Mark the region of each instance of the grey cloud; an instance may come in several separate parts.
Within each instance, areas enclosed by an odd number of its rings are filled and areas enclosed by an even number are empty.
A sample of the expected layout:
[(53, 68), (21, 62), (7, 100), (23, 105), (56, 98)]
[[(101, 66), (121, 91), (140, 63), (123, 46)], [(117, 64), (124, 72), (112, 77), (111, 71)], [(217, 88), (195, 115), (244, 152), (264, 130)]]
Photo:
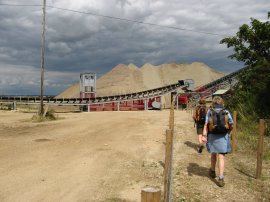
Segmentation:
[(49, 51), (50, 51), (62, 54), (66, 54), (70, 52), (71, 52), (71, 48), (65, 43), (64, 42), (60, 42), (52, 43), (54, 42), (49, 42), (48, 47)]
[[(227, 72), (231, 72), (242, 67), (241, 63), (232, 61), (226, 58), (233, 51), (218, 43), (224, 36), (215, 36), (185, 31), (169, 29), (95, 16), (64, 11), (48, 7), (46, 19), (46, 47), (45, 52), (46, 84), (46, 93), (51, 94), (60, 92), (71, 83), (78, 81), (78, 75), (82, 72), (93, 71), (101, 75), (120, 63), (133, 63), (141, 67), (146, 61), (156, 65), (173, 62), (180, 63), (203, 62), (216, 69)], [(154, 1), (146, 0), (114, 0), (110, 1), (102, 0), (98, 1), (94, 0), (47, 0), (47, 5), (116, 17), (199, 31), (215, 33), (222, 35), (234, 35), (240, 25), (244, 23), (249, 23), (251, 17), (265, 20), (270, 3), (268, 0), (257, 1), (253, 0), (226, 1), (206, 0), (199, 1), (195, 0), (186, 1), (180, 0), (158, 0)], [(34, 93), (38, 93), (40, 58), (41, 18), (42, 12), (41, 7), (12, 7), (0, 6), (0, 57), (1, 61), (0, 68), (0, 94), (11, 92), (31, 93), (31, 89), (35, 89)], [(13, 0), (11, 4), (37, 4), (37, 0)], [(8, 85), (6, 81), (12, 81), (13, 85)], [(11, 3), (10, 1), (0, 1), (0, 3)], [(24, 74), (20, 69), (25, 69)]]
[[(14, 65), (0, 64), (1, 67), (6, 67), (0, 69), (0, 93), (10, 94), (9, 91), (14, 93), (17, 90), (22, 90), (27, 94), (31, 95), (32, 94), (38, 94), (40, 86), (40, 69), (30, 66), (21, 66)], [(76, 73), (65, 72), (53, 71), (45, 71), (45, 89), (50, 92), (57, 93), (59, 89), (68, 87), (72, 83), (77, 83), (79, 80), (79, 75)], [(14, 94), (18, 94), (18, 92)], [(54, 88), (57, 87), (57, 89)]]

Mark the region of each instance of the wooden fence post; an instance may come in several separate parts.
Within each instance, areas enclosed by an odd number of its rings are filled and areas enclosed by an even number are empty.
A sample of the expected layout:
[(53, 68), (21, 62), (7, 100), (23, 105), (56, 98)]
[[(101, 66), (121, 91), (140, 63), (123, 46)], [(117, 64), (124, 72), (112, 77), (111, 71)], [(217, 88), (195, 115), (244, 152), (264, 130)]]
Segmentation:
[(172, 92), (171, 95), (171, 105), (169, 123), (169, 129), (166, 130), (166, 144), (165, 157), (164, 176), (164, 202), (170, 202), (171, 200), (171, 190), (172, 170), (172, 164), (173, 148), (173, 144), (174, 124), (174, 111), (175, 105), (176, 93)]
[(262, 168), (263, 151), (264, 136), (265, 130), (265, 121), (264, 119), (260, 119), (259, 126), (259, 135), (258, 142), (257, 159), (257, 164), (256, 175), (256, 179), (260, 179), (261, 178)]
[(237, 135), (236, 137), (237, 129), (236, 130), (237, 122), (237, 113), (235, 110), (233, 113), (233, 120), (234, 124), (233, 122), (232, 138), (232, 153), (234, 153), (236, 149), (236, 145), (237, 137), (236, 139)]
[(15, 100), (13, 103), (13, 108), (12, 106), (13, 110), (17, 110), (17, 102)]
[(141, 202), (160, 202), (161, 200), (161, 191), (159, 187), (154, 187), (146, 186), (148, 187), (144, 187), (141, 191)]
[(170, 112), (170, 119), (169, 122), (170, 120), (169, 126), (169, 130), (170, 128), (173, 132), (174, 128), (174, 109), (171, 109)]
[(169, 129), (171, 129), (173, 132), (174, 128), (174, 113), (175, 101), (176, 95), (175, 93), (171, 93), (171, 105), (170, 114)]
[(168, 129), (166, 131), (166, 143), (165, 158), (164, 175), (164, 202), (168, 202), (170, 197), (170, 192), (171, 192), (170, 188), (171, 180), (171, 176), (172, 158), (172, 151), (173, 135), (172, 130)]

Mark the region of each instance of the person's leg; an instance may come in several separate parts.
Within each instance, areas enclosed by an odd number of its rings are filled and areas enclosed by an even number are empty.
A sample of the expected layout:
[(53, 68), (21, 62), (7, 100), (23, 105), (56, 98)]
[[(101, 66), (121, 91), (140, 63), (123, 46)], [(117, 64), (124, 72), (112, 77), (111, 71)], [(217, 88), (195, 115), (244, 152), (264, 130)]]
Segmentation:
[(216, 154), (215, 153), (211, 153), (211, 168), (209, 170), (209, 177), (211, 178), (215, 178), (216, 176), (215, 170), (216, 162)]
[(199, 146), (198, 144), (199, 148), (198, 146), (198, 152), (201, 153), (204, 147), (203, 144), (202, 138), (203, 128), (201, 126), (197, 126), (197, 131)]
[(198, 134), (198, 138), (199, 144), (198, 153), (201, 153), (204, 147), (202, 139), (202, 134)]
[(211, 153), (211, 170), (214, 171), (215, 171), (216, 164), (217, 158), (217, 154), (215, 153)]
[(225, 154), (218, 154), (219, 162), (219, 176), (220, 178), (224, 178), (224, 173), (225, 159)]
[(198, 137), (199, 145), (203, 145), (202, 138), (202, 134), (198, 134)]
[(223, 187), (225, 185), (224, 178), (224, 172), (225, 158), (225, 154), (218, 154), (219, 162), (219, 173), (218, 184), (217, 182), (218, 186)]

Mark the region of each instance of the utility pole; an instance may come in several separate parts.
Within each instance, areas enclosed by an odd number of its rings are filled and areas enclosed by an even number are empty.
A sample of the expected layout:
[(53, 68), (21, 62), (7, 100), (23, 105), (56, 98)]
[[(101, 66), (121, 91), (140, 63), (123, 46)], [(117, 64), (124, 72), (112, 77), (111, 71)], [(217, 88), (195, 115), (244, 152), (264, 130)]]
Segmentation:
[(44, 54), (45, 38), (45, 22), (46, 6), (46, 0), (43, 0), (43, 15), (42, 26), (41, 43), (41, 76), (40, 93), (40, 110), (39, 114), (42, 115), (43, 115), (44, 111), (43, 101), (44, 89), (43, 85), (44, 83)]

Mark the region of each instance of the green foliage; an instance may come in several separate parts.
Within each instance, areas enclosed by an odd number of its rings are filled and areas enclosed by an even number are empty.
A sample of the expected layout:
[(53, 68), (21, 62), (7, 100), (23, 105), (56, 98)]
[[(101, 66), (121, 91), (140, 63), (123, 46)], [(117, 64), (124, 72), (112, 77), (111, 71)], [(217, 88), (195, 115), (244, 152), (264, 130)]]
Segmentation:
[(238, 131), (237, 135), (240, 142), (238, 146), (240, 150), (246, 151), (250, 151), (254, 152), (256, 150), (258, 133), (258, 118), (257, 113), (254, 107), (255, 99), (250, 95), (252, 94), (242, 91), (228, 100), (226, 100), (226, 108), (227, 108), (231, 111), (237, 111), (237, 131)]
[(239, 83), (234, 90), (234, 95), (227, 102), (227, 106), (232, 110), (239, 110), (239, 107), (246, 110), (250, 113), (254, 111), (256, 114), (256, 119), (261, 118), (269, 118), (270, 114), (270, 91), (269, 93), (270, 85), (270, 63), (263, 62), (263, 63), (256, 66), (248, 69), (242, 73), (239, 77)]
[[(240, 27), (238, 32), (237, 32), (236, 36), (222, 39), (221, 42), (227, 44), (227, 47), (233, 47), (235, 53), (229, 56), (230, 58), (238, 60), (244, 62), (248, 66), (252, 66), (257, 65), (259, 61), (264, 60), (270, 61), (270, 22), (268, 21), (264, 22), (260, 22), (259, 20), (251, 18), (251, 26), (244, 24)], [(268, 15), (269, 18), (269, 12)]]
[[(233, 96), (228, 100), (226, 100), (226, 107), (232, 111), (237, 111), (238, 115), (238, 130), (239, 150), (246, 152), (254, 152), (257, 148), (259, 118), (270, 118), (270, 22), (268, 21), (262, 22), (256, 19), (251, 18), (251, 25), (243, 24), (240, 28), (236, 35), (237, 36), (225, 38), (220, 42), (227, 45), (228, 48), (234, 48), (234, 53), (228, 57), (244, 63), (247, 68), (239, 76), (239, 84), (235, 87)], [(270, 155), (269, 140), (265, 148), (265, 159), (270, 159)], [(268, 12), (268, 20), (270, 17), (270, 12)], [(268, 132), (266, 132), (266, 137), (267, 136)]]
[[(246, 24), (242, 25), (236, 35), (237, 36), (225, 38), (220, 42), (227, 44), (227, 48), (232, 47), (234, 48), (234, 54), (230, 55), (229, 57), (238, 61), (243, 61), (248, 68), (244, 71), (243, 71), (239, 77), (239, 83), (235, 90), (235, 94), (230, 104), (232, 108), (235, 104), (237, 106), (240, 102), (247, 103), (245, 102), (252, 103), (255, 113), (261, 118), (268, 118), (270, 115), (270, 95), (269, 91), (270, 87), (270, 22), (268, 21), (264, 22), (260, 22), (259, 20), (251, 18), (251, 24), (250, 26)], [(245, 108), (249, 110), (251, 106), (245, 106)], [(268, 19), (270, 16), (270, 12), (268, 12)]]

